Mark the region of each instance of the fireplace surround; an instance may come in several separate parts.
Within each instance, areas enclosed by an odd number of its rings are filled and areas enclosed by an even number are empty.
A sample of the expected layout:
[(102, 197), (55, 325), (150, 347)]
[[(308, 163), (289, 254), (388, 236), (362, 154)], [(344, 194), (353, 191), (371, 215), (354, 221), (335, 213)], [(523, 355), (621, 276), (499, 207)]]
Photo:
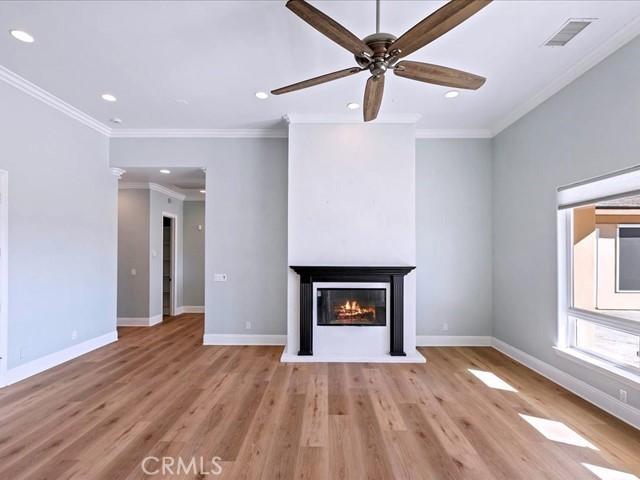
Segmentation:
[[(352, 301), (358, 299), (352, 294), (351, 299), (339, 297), (344, 303), (337, 302), (338, 310), (333, 310), (333, 325), (350, 325), (344, 321), (346, 317), (357, 317), (357, 324), (372, 327), (386, 325), (386, 317), (390, 320), (390, 335), (389, 356), (405, 356), (404, 347), (404, 277), (416, 266), (290, 266), (300, 277), (300, 339), (298, 356), (313, 356), (313, 332), (314, 302), (320, 307), (322, 301), (314, 301), (314, 283), (319, 284), (333, 282), (344, 284), (353, 283), (353, 288), (345, 288), (353, 292), (359, 289), (357, 283), (385, 283), (389, 285), (389, 302), (382, 302), (380, 296), (376, 301), (374, 293), (372, 298), (363, 297), (367, 305), (358, 302), (359, 310), (353, 308)], [(318, 325), (324, 328), (331, 326), (322, 323), (320, 311), (318, 311)], [(382, 315), (381, 305), (384, 305), (385, 315)], [(323, 288), (317, 288), (316, 293), (322, 292)], [(365, 289), (371, 291), (383, 289)], [(377, 309), (375, 315), (371, 311)], [(346, 301), (350, 302), (347, 309)], [(332, 287), (333, 291), (340, 290)], [(342, 312), (342, 319), (334, 317), (340, 317)], [(367, 306), (368, 310), (362, 308)]]

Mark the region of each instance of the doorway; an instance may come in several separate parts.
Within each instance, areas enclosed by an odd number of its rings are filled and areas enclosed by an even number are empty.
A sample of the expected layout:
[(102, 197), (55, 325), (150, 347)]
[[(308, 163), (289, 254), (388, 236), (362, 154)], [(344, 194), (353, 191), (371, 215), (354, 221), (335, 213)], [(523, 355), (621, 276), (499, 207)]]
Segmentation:
[(162, 255), (162, 312), (163, 316), (176, 316), (176, 284), (175, 280), (177, 255), (177, 243), (176, 224), (177, 218), (174, 214), (163, 212), (162, 217), (162, 236), (163, 240)]

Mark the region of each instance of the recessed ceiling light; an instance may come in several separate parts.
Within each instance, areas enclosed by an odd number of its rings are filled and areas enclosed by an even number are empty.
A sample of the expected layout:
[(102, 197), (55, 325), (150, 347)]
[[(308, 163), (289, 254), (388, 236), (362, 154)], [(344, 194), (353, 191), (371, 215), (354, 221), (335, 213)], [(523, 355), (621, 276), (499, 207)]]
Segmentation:
[(166, 169), (162, 169), (161, 168), (160, 173), (165, 174), (170, 174), (171, 172), (170, 170)]
[(456, 98), (459, 94), (459, 92), (454, 90), (453, 90), (445, 93), (445, 97), (448, 98)]
[(110, 122), (116, 124), (121, 124), (123, 120), (117, 117), (112, 117), (114, 118), (110, 118)]
[(206, 192), (206, 190), (200, 190), (201, 195), (202, 194), (205, 194)]
[(357, 103), (355, 102), (351, 102), (347, 104), (347, 108), (351, 110), (355, 110), (359, 108), (361, 106)]
[(23, 42), (28, 43), (33, 43), (35, 38), (28, 33), (21, 30), (10, 30), (10, 34), (16, 39)]
[(255, 93), (256, 98), (263, 100), (268, 98), (268, 94), (265, 92), (260, 91)]
[(101, 96), (102, 99), (108, 102), (115, 102), (117, 99), (114, 95), (107, 93), (103, 94)]

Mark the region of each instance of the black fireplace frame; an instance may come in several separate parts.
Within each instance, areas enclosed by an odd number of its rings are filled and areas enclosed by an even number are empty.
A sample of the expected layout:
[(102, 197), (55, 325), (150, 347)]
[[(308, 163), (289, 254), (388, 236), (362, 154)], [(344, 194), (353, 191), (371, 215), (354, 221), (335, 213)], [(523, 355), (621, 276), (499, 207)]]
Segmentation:
[(406, 356), (404, 349), (404, 277), (417, 267), (413, 266), (290, 266), (300, 277), (300, 343), (299, 356), (313, 356), (313, 282), (330, 282), (361, 283), (365, 282), (390, 283), (390, 303), (387, 307), (390, 311), (390, 356)]

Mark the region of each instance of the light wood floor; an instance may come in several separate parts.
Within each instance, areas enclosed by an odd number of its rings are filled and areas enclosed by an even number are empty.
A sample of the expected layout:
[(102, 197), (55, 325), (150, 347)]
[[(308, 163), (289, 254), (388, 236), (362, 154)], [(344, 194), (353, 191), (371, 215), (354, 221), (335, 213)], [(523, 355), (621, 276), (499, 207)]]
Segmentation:
[[(0, 391), (0, 479), (132, 479), (145, 477), (140, 465), (145, 456), (182, 458), (186, 464), (193, 457), (221, 457), (222, 475), (199, 478), (254, 479), (306, 478), (339, 479), (528, 479), (597, 479), (583, 463), (640, 476), (640, 433), (489, 348), (424, 348), (427, 365), (327, 364), (280, 364), (281, 347), (202, 347), (202, 315), (182, 315), (154, 328), (120, 328), (120, 341)], [(552, 425), (560, 439), (579, 443), (565, 429), (570, 429), (594, 447), (577, 446), (547, 439), (519, 415), (560, 422)], [(518, 392), (489, 388), (467, 369), (494, 373)]]

